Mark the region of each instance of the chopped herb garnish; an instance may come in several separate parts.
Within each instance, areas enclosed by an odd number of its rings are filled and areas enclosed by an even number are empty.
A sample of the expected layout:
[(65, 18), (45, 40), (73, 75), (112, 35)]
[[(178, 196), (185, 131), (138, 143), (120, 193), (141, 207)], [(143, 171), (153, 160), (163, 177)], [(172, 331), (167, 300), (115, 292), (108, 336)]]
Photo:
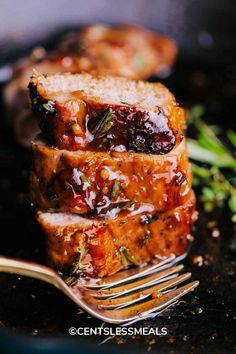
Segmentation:
[[(82, 183), (83, 187), (83, 190), (87, 190), (90, 186), (90, 183), (88, 179), (85, 174), (78, 169), (79, 168), (74, 168), (73, 171), (73, 179), (77, 185), (81, 185)], [(72, 182), (73, 184), (73, 181)]]
[(82, 173), (81, 176), (81, 180), (83, 184), (83, 190), (87, 190), (90, 186), (90, 183), (88, 179), (85, 175), (85, 174)]
[(138, 152), (147, 152), (146, 143), (145, 138), (142, 137), (138, 135), (139, 136), (134, 137), (132, 141), (130, 141), (130, 146), (131, 150)]
[(77, 257), (73, 263), (72, 270), (71, 269), (72, 274), (75, 274), (80, 272), (82, 268), (81, 265), (81, 263), (85, 257), (87, 253), (87, 248), (85, 247), (80, 247), (80, 252), (79, 252)]
[(99, 121), (96, 125), (94, 129), (93, 130), (94, 139), (99, 136), (103, 135), (105, 133), (110, 130), (114, 123), (113, 118), (114, 120), (114, 116), (112, 112), (112, 109), (109, 108), (104, 115)]
[(122, 209), (126, 209), (130, 208), (134, 203), (135, 205), (135, 201), (134, 200), (130, 200), (130, 201), (121, 202), (117, 205)]
[(150, 231), (146, 232), (146, 233), (143, 240), (142, 245), (143, 246), (145, 246), (150, 239)]
[(111, 198), (112, 200), (116, 200), (118, 197), (120, 190), (120, 183), (117, 179), (113, 185), (111, 194)]
[(100, 214), (102, 210), (103, 213), (110, 211), (108, 210), (117, 209), (124, 209), (122, 210), (129, 209), (134, 203), (135, 205), (135, 201), (133, 200), (128, 200), (130, 201), (111, 202), (110, 202), (108, 206), (102, 206), (96, 207), (96, 210), (97, 214)]
[(134, 256), (130, 254), (130, 253), (127, 249), (126, 247), (122, 246), (121, 246), (119, 250), (121, 259), (121, 263), (124, 265), (127, 265), (128, 262), (133, 263), (135, 265), (139, 265), (139, 263), (135, 258)]

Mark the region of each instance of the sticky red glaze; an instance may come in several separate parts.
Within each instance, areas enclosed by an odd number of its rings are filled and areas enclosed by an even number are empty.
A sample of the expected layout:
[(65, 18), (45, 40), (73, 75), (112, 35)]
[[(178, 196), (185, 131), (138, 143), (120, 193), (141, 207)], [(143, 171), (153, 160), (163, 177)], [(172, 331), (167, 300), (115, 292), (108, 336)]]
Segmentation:
[(75, 260), (78, 259), (78, 253), (82, 248), (86, 250), (81, 260), (80, 271), (90, 275), (100, 277), (110, 275), (116, 272), (132, 262), (127, 261), (123, 265), (120, 253), (121, 247), (125, 247), (131, 256), (134, 256), (138, 264), (149, 261), (156, 255), (163, 256), (167, 256), (173, 253), (177, 255), (183, 254), (186, 250), (187, 244), (187, 238), (190, 232), (190, 228), (196, 217), (195, 211), (195, 199), (193, 193), (189, 200), (183, 205), (173, 210), (156, 214), (157, 219), (149, 224), (143, 225), (143, 216), (152, 216), (153, 213), (124, 216), (99, 222), (95, 221), (91, 226), (82, 227), (78, 225), (74, 225), (56, 228), (50, 227), (39, 221), (47, 235), (48, 251), (48, 256), (50, 264), (58, 270), (66, 270), (71, 268)]
[(143, 208), (161, 211), (177, 207), (187, 200), (191, 191), (191, 173), (184, 140), (179, 147), (169, 154), (160, 157), (152, 155), (123, 152), (124, 153), (113, 152), (107, 153), (83, 151), (85, 152), (71, 152), (50, 148), (37, 142), (33, 143), (34, 157), (34, 168), (31, 179), (31, 192), (33, 200), (40, 209), (56, 208), (62, 211), (67, 211), (77, 213), (89, 213), (103, 215), (115, 216), (120, 209), (124, 209), (127, 202), (134, 201), (130, 210)]
[(154, 111), (148, 111), (144, 109), (134, 107), (124, 103), (120, 105), (100, 103), (82, 97), (81, 92), (76, 92), (72, 94), (72, 98), (63, 102), (53, 101), (43, 101), (39, 98), (35, 99), (35, 88), (32, 84), (30, 87), (34, 113), (38, 116), (39, 125), (45, 137), (50, 144), (61, 149), (66, 149), (72, 151), (80, 150), (113, 151), (130, 151), (157, 154), (165, 154), (169, 152), (183, 140), (183, 130), (185, 123), (185, 114), (183, 109), (176, 104), (171, 106), (171, 111), (168, 116), (163, 109), (158, 108)]

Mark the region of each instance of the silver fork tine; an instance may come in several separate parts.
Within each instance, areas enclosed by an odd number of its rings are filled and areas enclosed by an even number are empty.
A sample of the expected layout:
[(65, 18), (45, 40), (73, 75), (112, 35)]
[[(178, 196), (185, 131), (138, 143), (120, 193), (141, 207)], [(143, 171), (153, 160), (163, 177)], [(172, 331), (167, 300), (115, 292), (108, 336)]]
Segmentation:
[[(189, 273), (177, 278), (177, 273), (184, 267), (180, 265), (175, 267), (168, 263), (168, 269), (162, 270), (154, 274), (145, 274), (146, 278), (144, 277), (131, 283), (124, 284), (116, 288), (100, 290), (90, 290), (82, 286), (78, 280), (78, 286), (74, 283), (68, 286), (61, 276), (58, 275), (54, 270), (42, 265), (21, 260), (5, 258), (0, 256), (0, 272), (11, 273), (26, 276), (47, 282), (59, 289), (69, 298), (76, 303), (79, 307), (87, 312), (91, 315), (105, 322), (127, 325), (147, 317), (155, 316), (165, 309), (172, 305), (181, 297), (198, 286), (199, 282), (195, 281), (180, 288), (168, 291), (172, 287), (189, 275)], [(131, 304), (131, 306), (123, 308), (103, 309), (99, 306), (99, 301), (95, 297), (97, 293), (100, 298), (102, 293), (109, 301), (112, 297), (126, 295), (122, 297), (127, 299), (126, 293), (142, 290), (143, 293), (148, 288), (152, 287), (151, 292), (153, 299), (146, 299), (138, 304)], [(168, 280), (172, 277), (171, 281)]]
[(102, 280), (99, 279), (95, 284), (94, 279), (89, 280), (83, 279), (81, 281), (82, 286), (86, 287), (90, 289), (100, 289), (98, 288), (106, 289), (106, 288), (115, 286), (138, 278), (151, 273), (165, 265), (172, 262), (176, 259), (176, 257), (173, 253), (172, 255), (158, 262), (152, 263), (148, 265), (146, 265), (137, 269), (137, 267), (126, 270), (121, 271), (117, 273)]
[(143, 289), (133, 294), (117, 298), (102, 300), (104, 299), (96, 299), (97, 303), (101, 309), (117, 309), (122, 308), (143, 300), (148, 297), (154, 293), (160, 292), (174, 287), (183, 282), (191, 277), (191, 273), (189, 272), (169, 280), (157, 285), (154, 285), (143, 290)]
[(126, 308), (119, 309), (115, 310), (104, 310), (103, 312), (104, 316), (110, 317), (117, 321), (132, 321), (136, 319), (143, 319), (148, 317), (152, 312), (159, 311), (169, 306), (175, 302), (180, 298), (189, 292), (194, 290), (199, 284), (199, 281), (193, 281), (193, 282), (171, 291), (161, 296), (143, 303)]
[(142, 279), (126, 284), (123, 285), (116, 288), (105, 289), (103, 290), (87, 290), (89, 295), (94, 297), (97, 298), (111, 298), (119, 296), (125, 293), (133, 292), (134, 291), (147, 287), (148, 285), (155, 284), (165, 278), (167, 280), (166, 278), (177, 273), (183, 269), (183, 265), (179, 265), (170, 268), (163, 271), (159, 272), (149, 275)]

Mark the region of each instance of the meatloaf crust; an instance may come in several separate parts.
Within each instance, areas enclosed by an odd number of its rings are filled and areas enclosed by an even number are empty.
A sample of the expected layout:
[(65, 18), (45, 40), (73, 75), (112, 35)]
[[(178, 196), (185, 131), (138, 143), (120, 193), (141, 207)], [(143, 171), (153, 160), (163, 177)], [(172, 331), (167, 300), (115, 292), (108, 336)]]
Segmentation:
[(188, 160), (185, 140), (176, 148), (168, 154), (161, 156), (127, 152), (101, 152), (81, 151), (71, 152), (50, 147), (40, 140), (36, 140), (32, 144), (34, 155), (34, 164), (31, 176), (31, 191), (32, 201), (41, 209), (53, 208), (57, 210), (81, 214), (85, 213), (96, 214), (102, 217), (108, 217), (116, 215), (122, 209), (134, 210), (142, 209), (162, 211), (174, 208), (186, 202), (191, 192), (191, 170)]
[(88, 219), (75, 215), (64, 213), (50, 213), (38, 212), (38, 220), (46, 236), (49, 263), (58, 270), (63, 271), (69, 270), (75, 273), (82, 272), (91, 276), (101, 277), (110, 275), (131, 264), (138, 265), (144, 262), (148, 262), (157, 256), (168, 256), (173, 253), (177, 255), (183, 254), (186, 250), (191, 225), (196, 219), (194, 194), (192, 193), (188, 201), (177, 208), (161, 213), (158, 212), (122, 215), (114, 219), (103, 220), (97, 219)]

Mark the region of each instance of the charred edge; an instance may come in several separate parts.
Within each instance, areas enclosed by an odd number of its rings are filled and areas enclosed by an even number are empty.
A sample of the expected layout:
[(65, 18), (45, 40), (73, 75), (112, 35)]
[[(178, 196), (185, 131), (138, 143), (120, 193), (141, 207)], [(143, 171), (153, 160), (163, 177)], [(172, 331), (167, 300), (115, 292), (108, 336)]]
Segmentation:
[(53, 100), (47, 100), (38, 95), (36, 86), (30, 82), (29, 87), (29, 91), (30, 97), (32, 104), (32, 110), (36, 117), (37, 117), (38, 125), (41, 130), (45, 135), (46, 137), (50, 136), (51, 138), (52, 120), (57, 114), (55, 103)]

